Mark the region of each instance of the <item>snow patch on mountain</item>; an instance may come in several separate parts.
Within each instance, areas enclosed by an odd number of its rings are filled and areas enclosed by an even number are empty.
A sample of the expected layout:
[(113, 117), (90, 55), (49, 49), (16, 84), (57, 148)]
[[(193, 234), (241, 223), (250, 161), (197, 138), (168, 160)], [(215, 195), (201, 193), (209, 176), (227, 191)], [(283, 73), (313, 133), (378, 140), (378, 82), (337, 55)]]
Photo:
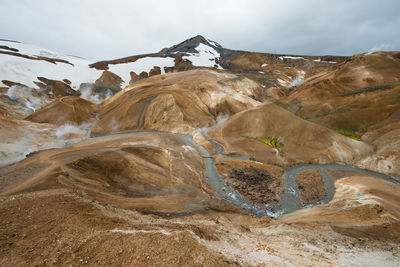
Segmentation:
[(188, 52), (189, 56), (183, 56), (182, 59), (185, 59), (191, 61), (193, 66), (215, 67), (219, 69), (223, 69), (222, 68), (219, 64), (217, 64), (216, 60), (220, 58), (220, 54), (212, 47), (202, 43), (201, 43), (194, 49), (199, 52), (197, 53), (189, 53)]
[[(59, 54), (59, 53), (36, 46), (28, 44), (25, 44), (17, 42), (4, 41), (0, 41), (0, 45), (10, 47), (18, 50), (19, 51), (14, 53), (19, 53), (25, 55), (33, 57), (47, 57), (57, 59), (61, 59), (69, 61), (71, 59), (79, 59), (78, 57), (68, 56)], [(10, 51), (4, 48), (0, 48), (0, 51)]]
[(304, 61), (304, 58), (302, 57), (288, 56), (279, 56), (280, 61), (281, 60), (288, 59), (296, 60), (303, 59)]
[[(61, 81), (65, 79), (69, 80), (73, 89), (78, 90), (82, 83), (94, 83), (101, 75), (103, 71), (88, 67), (94, 62), (73, 56), (65, 55), (49, 50), (32, 45), (15, 42), (5, 41), (0, 41), (0, 46), (13, 48), (18, 50), (17, 52), (11, 51), (16, 55), (7, 54), (11, 50), (4, 48), (0, 48), (0, 56), (0, 86), (4, 86), (1, 80), (7, 80), (23, 84), (33, 88), (37, 88), (35, 82), (39, 82), (38, 77), (45, 77), (49, 79)], [(131, 79), (130, 74), (132, 71), (139, 75), (143, 71), (148, 73), (156, 66), (160, 67), (162, 75), (165, 72), (164, 67), (174, 67), (175, 63), (173, 57), (142, 57), (133, 62), (108, 65), (110, 71), (121, 77), (124, 82), (123, 85), (127, 85)], [(197, 53), (188, 53), (183, 58), (191, 61), (194, 66), (215, 67), (223, 69), (216, 61), (221, 55), (211, 46), (219, 47), (217, 43), (210, 41), (208, 44), (200, 43), (195, 49)], [(45, 60), (41, 60), (40, 57), (45, 57), (54, 59), (68, 61), (53, 63)], [(38, 60), (22, 57), (15, 54), (37, 58)]]
[(207, 42), (215, 47), (221, 47), (219, 44), (214, 41), (213, 41), (209, 39), (207, 39)]
[(43, 76), (49, 79), (58, 80), (68, 79), (72, 82), (71, 87), (77, 90), (81, 83), (86, 83), (95, 81), (102, 73), (102, 71), (89, 68), (88, 64), (82, 63), (77, 64), (75, 61), (74, 66), (64, 63), (59, 63), (54, 64), (47, 61), (39, 60), (34, 60), (8, 55), (0, 54), (0, 81), (4, 80), (8, 80), (20, 83), (34, 88), (37, 86), (33, 83), (38, 81), (37, 77)]
[[(19, 54), (37, 58), (42, 57), (64, 60), (69, 63), (59, 62), (54, 63), (47, 61), (30, 59), (14, 55), (4, 54), (0, 54), (0, 86), (4, 86), (1, 80), (7, 80), (20, 83), (33, 88), (37, 87), (34, 82), (39, 82), (38, 77), (44, 77), (54, 80), (60, 80), (67, 79), (71, 81), (71, 87), (77, 91), (82, 83), (92, 83), (98, 79), (104, 70), (97, 70), (88, 66), (94, 62), (77, 57), (64, 55), (45, 49), (36, 46), (20, 43), (4, 41), (0, 41), (0, 45), (18, 49), (18, 52), (13, 52)], [(125, 84), (128, 84), (131, 78), (130, 75), (131, 70), (138, 74), (144, 71), (148, 72), (156, 66), (160, 67), (163, 74), (164, 72), (164, 67), (174, 67), (174, 58), (170, 57), (144, 57), (130, 63), (124, 63), (113, 65), (109, 65), (109, 70), (122, 78)], [(0, 49), (0, 51), (11, 52), (6, 49)]]
[[(102, 75), (102, 71), (90, 68), (89, 65), (93, 62), (73, 56), (68, 56), (34, 46), (20, 43), (0, 41), (0, 45), (11, 47), (20, 50), (16, 53), (36, 58), (41, 57), (46, 57), (65, 60), (71, 63), (58, 62), (54, 63), (43, 60), (35, 60), (13, 55), (4, 54), (0, 54), (0, 82), (3, 80), (8, 80), (24, 84), (35, 89), (36, 85), (33, 83), (38, 81), (37, 77), (45, 77), (49, 79), (58, 80), (67, 79), (71, 81), (71, 87), (77, 90), (81, 83), (88, 83), (93, 82)], [(0, 50), (4, 52), (8, 50)]]

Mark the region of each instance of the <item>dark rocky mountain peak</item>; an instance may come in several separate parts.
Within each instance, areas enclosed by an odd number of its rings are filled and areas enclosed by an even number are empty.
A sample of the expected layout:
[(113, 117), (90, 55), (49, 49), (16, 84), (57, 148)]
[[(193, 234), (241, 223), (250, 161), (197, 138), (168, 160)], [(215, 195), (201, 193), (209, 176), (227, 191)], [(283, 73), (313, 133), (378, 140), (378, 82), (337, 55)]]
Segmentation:
[(168, 54), (175, 53), (196, 53), (198, 52), (195, 48), (199, 46), (201, 43), (211, 47), (217, 50), (218, 51), (222, 49), (221, 45), (200, 35), (196, 36), (188, 39), (176, 45), (161, 50), (160, 53)]

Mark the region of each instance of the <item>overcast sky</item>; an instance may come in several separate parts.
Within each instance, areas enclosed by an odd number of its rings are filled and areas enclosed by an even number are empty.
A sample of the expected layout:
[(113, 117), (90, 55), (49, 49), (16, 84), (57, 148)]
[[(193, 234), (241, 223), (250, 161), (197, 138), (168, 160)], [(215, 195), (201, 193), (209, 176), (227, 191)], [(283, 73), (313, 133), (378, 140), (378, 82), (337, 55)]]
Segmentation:
[(81, 56), (93, 60), (118, 58), (131, 55), (154, 52), (178, 43), (188, 38), (199, 34), (219, 43), (226, 48), (262, 52), (316, 55), (349, 55), (372, 50), (400, 50), (400, 0), (275, 0), (159, 0), (129, 0), (0, 0), (1, 9), (0, 24), (0, 39), (10, 39), (32, 44), (63, 53)]

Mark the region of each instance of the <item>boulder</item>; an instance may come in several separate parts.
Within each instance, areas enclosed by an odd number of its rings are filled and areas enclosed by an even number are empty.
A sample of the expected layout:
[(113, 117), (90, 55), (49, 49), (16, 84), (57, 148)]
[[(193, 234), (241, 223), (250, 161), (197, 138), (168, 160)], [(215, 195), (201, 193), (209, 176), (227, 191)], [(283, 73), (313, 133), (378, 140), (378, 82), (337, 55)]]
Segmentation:
[(93, 89), (95, 93), (103, 93), (109, 90), (111, 90), (113, 94), (118, 93), (121, 89), (121, 85), (123, 81), (119, 76), (109, 71), (104, 71), (101, 76), (101, 77), (96, 80), (94, 84)]

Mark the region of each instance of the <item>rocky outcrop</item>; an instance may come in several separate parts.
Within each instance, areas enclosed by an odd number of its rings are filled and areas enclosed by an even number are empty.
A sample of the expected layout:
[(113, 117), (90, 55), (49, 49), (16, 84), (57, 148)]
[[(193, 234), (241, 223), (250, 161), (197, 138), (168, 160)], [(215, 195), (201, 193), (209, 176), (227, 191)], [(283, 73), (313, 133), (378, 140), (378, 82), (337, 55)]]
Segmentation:
[(152, 76), (156, 75), (160, 75), (161, 74), (161, 70), (160, 67), (156, 66), (152, 68), (149, 73), (149, 77)]
[(67, 79), (63, 79), (63, 82), (69, 85), (73, 84), (72, 83), (71, 81)]
[(62, 59), (48, 57), (42, 56), (33, 56), (27, 55), (12, 51), (4, 51), (0, 50), (0, 54), (4, 54), (13, 56), (18, 57), (24, 58), (32, 60), (40, 60), (55, 64), (59, 63), (63, 63), (67, 64), (72, 65), (71, 63), (66, 60)]
[(138, 76), (135, 72), (131, 71), (133, 72), (130, 72), (130, 76), (131, 78), (129, 84), (132, 84), (139, 80), (140, 80), (140, 76)]
[(183, 59), (183, 55), (181, 54), (176, 54), (174, 57), (174, 67), (165, 67), (165, 72), (168, 73), (179, 71), (185, 71), (195, 69), (195, 68), (189, 60), (187, 60)]
[(109, 71), (104, 71), (101, 76), (101, 77), (96, 80), (93, 86), (93, 91), (98, 94), (102, 94), (105, 95), (110, 89), (113, 94), (114, 94), (120, 91), (121, 89), (121, 85), (123, 82), (121, 78), (117, 75)]
[(6, 80), (2, 80), (2, 83), (9, 87), (16, 86), (25, 87), (29, 87), (25, 85), (20, 83)]
[(52, 93), (53, 94), (57, 97), (68, 96), (79, 96), (81, 92), (73, 90), (67, 83), (61, 81), (48, 79), (44, 77), (38, 77), (39, 82), (35, 82), (36, 85), (43, 90), (45, 90)]
[(144, 71), (139, 74), (140, 79), (144, 79), (149, 77), (148, 73)]

